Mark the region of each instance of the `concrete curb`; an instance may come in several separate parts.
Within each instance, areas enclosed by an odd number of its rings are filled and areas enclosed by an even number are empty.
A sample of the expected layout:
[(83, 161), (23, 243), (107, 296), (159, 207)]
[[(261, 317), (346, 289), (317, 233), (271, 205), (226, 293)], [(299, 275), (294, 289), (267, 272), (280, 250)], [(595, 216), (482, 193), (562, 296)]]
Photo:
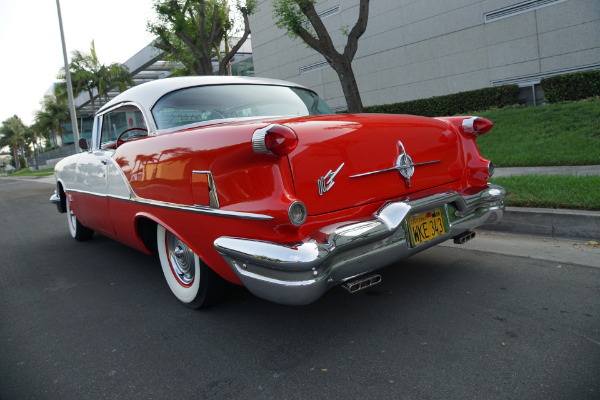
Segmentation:
[(496, 223), (483, 225), (479, 229), (491, 231), (521, 234), (546, 236), (555, 238), (585, 240), (600, 240), (600, 211), (590, 211), (555, 209), (531, 208), (506, 207), (504, 215), (501, 221)]

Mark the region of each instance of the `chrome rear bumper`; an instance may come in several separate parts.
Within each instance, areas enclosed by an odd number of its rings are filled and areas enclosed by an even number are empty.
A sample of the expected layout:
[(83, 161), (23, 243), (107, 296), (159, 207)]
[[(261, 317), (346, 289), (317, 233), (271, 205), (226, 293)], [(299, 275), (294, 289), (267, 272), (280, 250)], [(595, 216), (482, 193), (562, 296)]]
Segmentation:
[[(322, 228), (299, 243), (277, 243), (230, 237), (221, 237), (214, 241), (215, 248), (223, 257), (246, 287), (257, 296), (278, 303), (294, 305), (308, 304), (316, 300), (331, 287), (380, 268), (419, 252), (481, 225), (501, 220), (504, 208), (505, 189), (497, 185), (490, 184), (476, 193), (463, 195), (453, 191), (435, 192), (425, 197), (410, 201), (389, 202), (370, 218), (360, 222), (342, 223)], [(446, 213), (448, 224), (446, 234), (414, 247), (408, 232), (408, 217), (431, 210), (441, 207)]]

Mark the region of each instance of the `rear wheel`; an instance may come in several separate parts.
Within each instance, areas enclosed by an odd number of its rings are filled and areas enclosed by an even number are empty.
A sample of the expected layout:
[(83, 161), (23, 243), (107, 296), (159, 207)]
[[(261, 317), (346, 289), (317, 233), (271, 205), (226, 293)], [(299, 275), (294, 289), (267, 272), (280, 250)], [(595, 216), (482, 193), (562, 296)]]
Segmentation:
[(162, 226), (157, 225), (157, 246), (162, 269), (168, 284), (173, 294), (186, 306), (193, 309), (205, 307), (215, 302), (223, 291), (223, 280), (212, 269), (202, 261), (194, 251), (185, 244), (182, 240)]
[(69, 229), (72, 237), (78, 241), (88, 241), (93, 237), (94, 231), (82, 225), (77, 218), (75, 214), (71, 209), (69, 200), (67, 198), (66, 203), (66, 211), (68, 222)]

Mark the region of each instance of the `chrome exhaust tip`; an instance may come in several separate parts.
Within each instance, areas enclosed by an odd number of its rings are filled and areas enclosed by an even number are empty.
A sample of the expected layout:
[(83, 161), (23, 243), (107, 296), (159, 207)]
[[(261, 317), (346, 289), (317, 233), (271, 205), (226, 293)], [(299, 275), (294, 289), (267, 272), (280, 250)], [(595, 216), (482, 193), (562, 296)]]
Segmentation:
[(475, 236), (475, 232), (469, 231), (467, 231), (455, 237), (454, 238), (454, 243), (457, 244), (464, 244), (469, 241), (473, 239)]
[(345, 289), (350, 293), (355, 293), (361, 290), (365, 289), (381, 282), (381, 276), (377, 274), (373, 274), (375, 275), (370, 275), (357, 278), (343, 283), (342, 286)]

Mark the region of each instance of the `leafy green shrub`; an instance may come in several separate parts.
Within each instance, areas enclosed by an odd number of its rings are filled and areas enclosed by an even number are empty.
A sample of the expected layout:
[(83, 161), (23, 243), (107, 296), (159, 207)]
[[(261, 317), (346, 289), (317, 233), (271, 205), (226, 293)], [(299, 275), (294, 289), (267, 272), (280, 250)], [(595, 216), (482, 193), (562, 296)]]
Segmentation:
[(365, 112), (374, 113), (408, 114), (432, 117), (437, 116), (444, 116), (460, 114), (475, 111), (487, 110), (491, 108), (500, 108), (515, 104), (515, 99), (519, 89), (517, 85), (505, 85), (507, 86), (485, 88), (448, 95), (410, 101), (406, 102), (365, 107)]
[(541, 84), (544, 91), (544, 96), (549, 103), (555, 103), (565, 101), (574, 101), (591, 97), (600, 96), (600, 69), (593, 71), (587, 71), (561, 75), (541, 79)]

